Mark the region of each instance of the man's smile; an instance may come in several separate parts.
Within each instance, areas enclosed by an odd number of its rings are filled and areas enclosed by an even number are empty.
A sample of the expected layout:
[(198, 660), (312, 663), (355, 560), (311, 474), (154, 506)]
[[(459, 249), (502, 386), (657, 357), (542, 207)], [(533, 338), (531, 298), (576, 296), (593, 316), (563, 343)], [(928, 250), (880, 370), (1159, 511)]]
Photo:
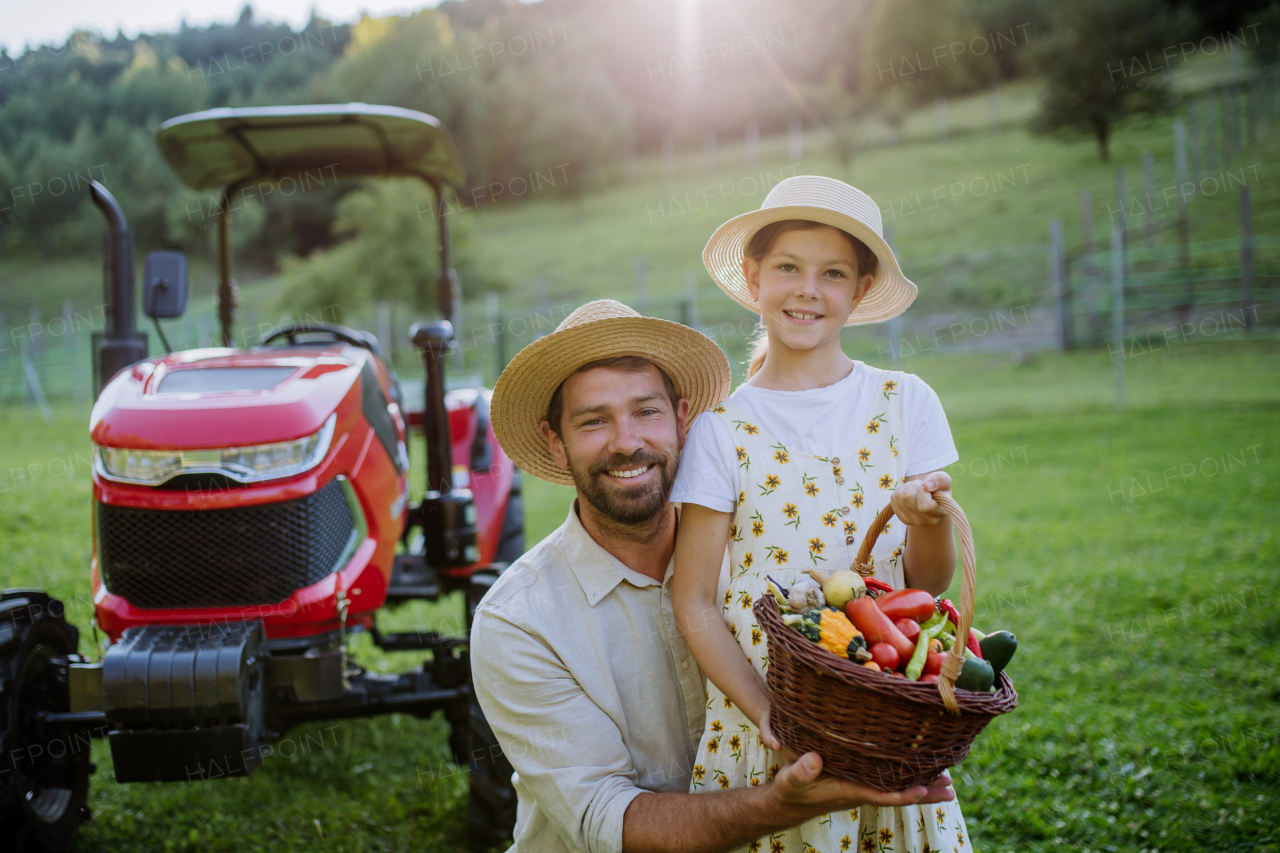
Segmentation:
[(652, 463), (648, 465), (637, 467), (621, 469), (610, 469), (605, 472), (608, 476), (619, 479), (625, 479), (630, 480), (642, 476), (655, 466)]

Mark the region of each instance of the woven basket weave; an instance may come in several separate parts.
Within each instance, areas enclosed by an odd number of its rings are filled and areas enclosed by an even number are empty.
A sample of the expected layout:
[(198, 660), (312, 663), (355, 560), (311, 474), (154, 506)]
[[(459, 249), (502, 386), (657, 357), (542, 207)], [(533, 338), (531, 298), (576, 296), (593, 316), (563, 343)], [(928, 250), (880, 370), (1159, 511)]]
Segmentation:
[[(967, 757), (974, 740), (991, 719), (1016, 708), (1018, 696), (1006, 672), (997, 676), (995, 693), (953, 689), (963, 663), (965, 642), (955, 642), (936, 683), (919, 683), (877, 672), (828, 652), (782, 622), (778, 603), (772, 595), (764, 595), (754, 604), (755, 617), (767, 635), (769, 660), (766, 682), (770, 702), (769, 725), (784, 745), (799, 754), (815, 750), (822, 756), (826, 772), (888, 792), (926, 783)], [(937, 500), (956, 524), (964, 570), (957, 637), (965, 637), (971, 625), (976, 583), (975, 560), (971, 530), (959, 505), (944, 495)], [(867, 557), (893, 510), (888, 505), (868, 531), (853, 566), (861, 575), (871, 574)]]

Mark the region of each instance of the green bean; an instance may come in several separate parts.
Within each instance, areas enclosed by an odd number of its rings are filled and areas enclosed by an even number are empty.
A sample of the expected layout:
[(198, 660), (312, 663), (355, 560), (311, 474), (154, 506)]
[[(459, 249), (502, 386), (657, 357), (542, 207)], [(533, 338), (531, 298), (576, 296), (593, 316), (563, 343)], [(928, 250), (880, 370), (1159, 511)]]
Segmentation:
[(905, 671), (905, 675), (909, 680), (916, 681), (920, 679), (928, 653), (929, 641), (942, 632), (946, 622), (945, 616), (938, 614), (935, 618), (923, 624), (916, 648)]

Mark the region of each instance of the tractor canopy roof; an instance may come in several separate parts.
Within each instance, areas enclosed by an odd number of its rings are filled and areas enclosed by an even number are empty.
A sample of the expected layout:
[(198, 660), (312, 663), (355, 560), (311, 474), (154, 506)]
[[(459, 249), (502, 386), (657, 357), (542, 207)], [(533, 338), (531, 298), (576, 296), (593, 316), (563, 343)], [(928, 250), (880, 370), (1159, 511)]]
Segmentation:
[(434, 184), (461, 186), (465, 172), (449, 135), (437, 119), (424, 113), (386, 105), (350, 104), (232, 108), (218, 108), (176, 117), (163, 123), (156, 134), (158, 147), (175, 173), (192, 189), (205, 190), (258, 181), (278, 181), (320, 172), (338, 178), (416, 176)]

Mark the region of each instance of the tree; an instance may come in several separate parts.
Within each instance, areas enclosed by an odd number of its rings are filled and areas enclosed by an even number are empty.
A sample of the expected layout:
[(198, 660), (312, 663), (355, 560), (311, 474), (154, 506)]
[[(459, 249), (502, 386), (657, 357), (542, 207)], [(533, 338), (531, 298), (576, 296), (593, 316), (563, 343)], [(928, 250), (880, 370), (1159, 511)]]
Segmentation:
[(1031, 124), (1034, 131), (1049, 134), (1092, 136), (1096, 140), (1101, 160), (1109, 159), (1109, 140), (1117, 125), (1133, 115), (1166, 109), (1171, 101), (1163, 51), (1168, 46), (1177, 46), (1194, 27), (1194, 18), (1184, 10), (1172, 11), (1160, 0), (1064, 0), (1054, 7), (1052, 29), (1046, 38), (1032, 47), (1034, 64), (1046, 83), (1039, 113)]

